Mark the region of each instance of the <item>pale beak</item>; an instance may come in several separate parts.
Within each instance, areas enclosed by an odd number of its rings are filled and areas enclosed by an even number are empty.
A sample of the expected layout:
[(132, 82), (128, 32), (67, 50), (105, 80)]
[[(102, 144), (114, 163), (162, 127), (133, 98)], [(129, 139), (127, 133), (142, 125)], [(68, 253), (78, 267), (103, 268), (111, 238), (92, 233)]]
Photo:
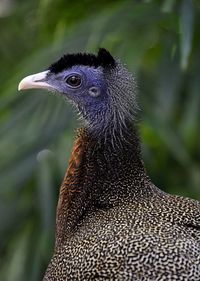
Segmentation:
[(30, 75), (21, 80), (21, 81), (18, 86), (18, 90), (33, 89), (41, 89), (39, 88), (48, 89), (52, 89), (52, 86), (48, 84), (45, 80), (49, 71), (49, 70), (35, 74), (31, 75)]

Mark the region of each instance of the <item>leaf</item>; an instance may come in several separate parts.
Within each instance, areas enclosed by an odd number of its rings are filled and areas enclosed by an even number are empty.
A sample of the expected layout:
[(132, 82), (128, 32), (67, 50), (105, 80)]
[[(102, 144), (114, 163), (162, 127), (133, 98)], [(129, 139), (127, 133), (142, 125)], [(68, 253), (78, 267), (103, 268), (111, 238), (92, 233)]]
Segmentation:
[(194, 13), (193, 9), (193, 5), (192, 0), (183, 0), (182, 3), (180, 11), (180, 38), (181, 58), (181, 66), (184, 71), (187, 68), (188, 64), (189, 57), (191, 50), (192, 45), (193, 29)]

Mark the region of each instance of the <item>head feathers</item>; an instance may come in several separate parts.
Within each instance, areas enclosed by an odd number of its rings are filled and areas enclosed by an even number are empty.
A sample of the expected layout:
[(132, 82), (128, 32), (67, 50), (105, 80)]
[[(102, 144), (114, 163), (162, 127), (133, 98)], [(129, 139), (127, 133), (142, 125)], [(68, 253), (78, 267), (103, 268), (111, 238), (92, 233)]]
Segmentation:
[(69, 54), (65, 55), (62, 57), (57, 61), (50, 66), (49, 69), (52, 73), (58, 73), (66, 69), (76, 65), (81, 65), (93, 67), (97, 68), (97, 67), (101, 66), (104, 68), (114, 68), (116, 64), (115, 60), (107, 50), (103, 48), (100, 48), (97, 55), (85, 53)]

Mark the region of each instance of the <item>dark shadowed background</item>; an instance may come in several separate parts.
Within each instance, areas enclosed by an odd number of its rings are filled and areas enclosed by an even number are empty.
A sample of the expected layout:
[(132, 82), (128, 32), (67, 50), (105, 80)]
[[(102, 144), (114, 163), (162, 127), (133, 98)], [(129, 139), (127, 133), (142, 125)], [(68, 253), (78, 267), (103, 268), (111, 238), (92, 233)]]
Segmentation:
[(156, 185), (168, 192), (200, 199), (200, 57), (200, 2), (189, 0), (177, 1), (173, 0), (153, 1), (110, 1), (106, 0), (102, 1), (30, 0), (0, 0), (0, 7), (0, 280), (9, 281), (40, 281), (51, 255), (54, 241), (55, 211), (60, 183), (64, 175), (73, 141), (74, 132), (77, 125), (76, 116), (71, 107), (62, 100), (41, 90), (17, 93), (18, 82), (26, 75), (42, 71), (64, 53), (81, 51), (94, 52), (101, 46), (107, 48), (114, 56), (119, 57), (136, 76), (138, 83), (138, 99), (141, 109), (138, 115), (138, 121), (141, 134), (143, 158), (149, 174)]

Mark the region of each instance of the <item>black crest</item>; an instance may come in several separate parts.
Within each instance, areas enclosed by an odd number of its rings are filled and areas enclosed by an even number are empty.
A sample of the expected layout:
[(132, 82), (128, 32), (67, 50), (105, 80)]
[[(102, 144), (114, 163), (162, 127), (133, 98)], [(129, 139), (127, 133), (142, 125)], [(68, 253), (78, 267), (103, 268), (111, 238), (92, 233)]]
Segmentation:
[(111, 55), (106, 49), (102, 48), (100, 48), (97, 55), (84, 53), (70, 54), (65, 55), (58, 60), (58, 61), (54, 63), (48, 68), (51, 72), (56, 73), (58, 73), (62, 71), (75, 65), (82, 65), (89, 66), (97, 68), (97, 67), (101, 66), (105, 68), (111, 68), (115, 67), (116, 63), (114, 59)]

